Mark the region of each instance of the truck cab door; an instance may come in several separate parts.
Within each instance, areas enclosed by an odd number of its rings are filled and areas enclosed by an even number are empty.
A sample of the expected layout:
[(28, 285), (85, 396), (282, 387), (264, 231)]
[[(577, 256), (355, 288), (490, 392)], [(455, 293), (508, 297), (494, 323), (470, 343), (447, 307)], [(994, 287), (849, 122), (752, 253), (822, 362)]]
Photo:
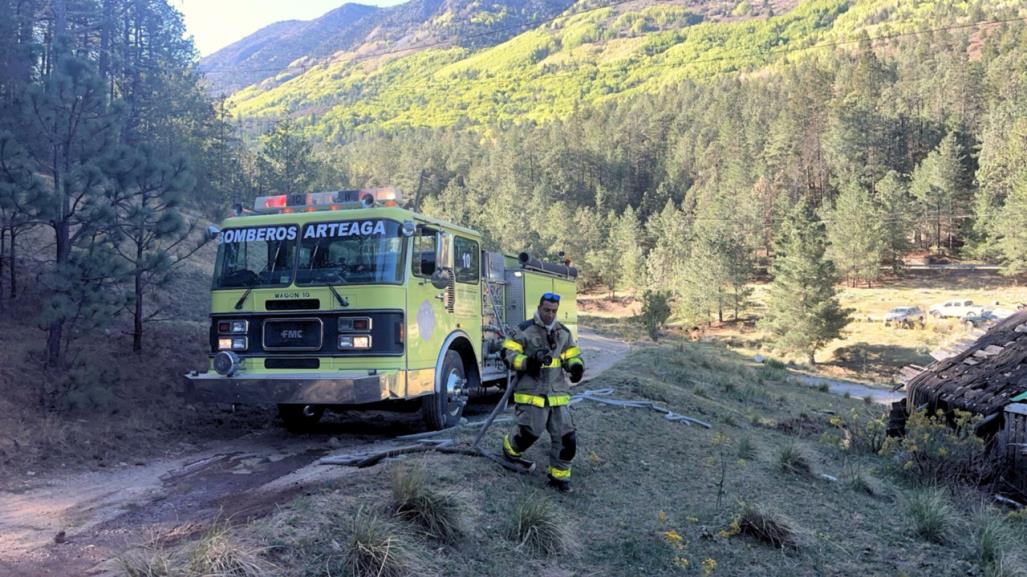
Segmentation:
[[(447, 260), (451, 260), (452, 250), (452, 236), (430, 226), (420, 225), (412, 238), (411, 277), (407, 291), (407, 370), (412, 371), (423, 371), (423, 377), (428, 378), (427, 370), (431, 369), (430, 387), (434, 387), (434, 369), (441, 352), (442, 343), (454, 329), (452, 276), (453, 270), (444, 266)], [(424, 391), (415, 390), (430, 384), (415, 376), (411, 379), (418, 382), (408, 384), (409, 394), (417, 394)], [(449, 281), (441, 288), (435, 286), (444, 282), (448, 274)]]

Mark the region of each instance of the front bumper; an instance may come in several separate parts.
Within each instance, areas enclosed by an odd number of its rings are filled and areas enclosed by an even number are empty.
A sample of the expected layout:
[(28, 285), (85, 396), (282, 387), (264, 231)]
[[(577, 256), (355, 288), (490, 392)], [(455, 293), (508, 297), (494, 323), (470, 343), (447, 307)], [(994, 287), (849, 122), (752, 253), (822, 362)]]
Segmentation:
[(323, 373), (252, 375), (226, 377), (215, 372), (201, 373), (190, 373), (185, 376), (185, 398), (191, 402), (229, 403), (236, 404), (291, 404), (352, 405), (372, 403), (396, 397), (397, 372), (369, 375), (365, 371), (357, 373)]

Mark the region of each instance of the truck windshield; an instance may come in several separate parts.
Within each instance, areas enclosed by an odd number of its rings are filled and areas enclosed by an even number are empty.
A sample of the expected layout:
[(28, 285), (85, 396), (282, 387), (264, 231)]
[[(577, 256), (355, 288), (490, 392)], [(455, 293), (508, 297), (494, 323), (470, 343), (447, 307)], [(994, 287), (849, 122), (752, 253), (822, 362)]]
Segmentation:
[(226, 229), (218, 235), (218, 253), (213, 280), (213, 289), (248, 288), (263, 286), (280, 286), (289, 285), (292, 281), (295, 248), (298, 235), (298, 225), (281, 225)]
[(299, 251), (296, 282), (301, 285), (336, 284), (400, 284), (402, 280), (405, 239), (402, 235), (400, 222), (381, 219), (308, 224), (304, 226)]

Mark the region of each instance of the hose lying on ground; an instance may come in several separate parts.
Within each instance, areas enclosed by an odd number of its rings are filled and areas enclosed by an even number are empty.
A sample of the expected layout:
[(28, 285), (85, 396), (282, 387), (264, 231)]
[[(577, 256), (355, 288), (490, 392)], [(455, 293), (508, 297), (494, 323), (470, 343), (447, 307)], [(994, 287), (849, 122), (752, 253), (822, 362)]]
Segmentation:
[[(419, 444), (391, 448), (386, 450), (325, 457), (319, 460), (319, 464), (324, 464), (366, 467), (376, 464), (384, 459), (406, 454), (432, 451), (444, 453), (486, 457), (511, 470), (518, 471), (518, 469), (492, 454), (475, 447), (455, 447), (453, 438), (439, 440), (426, 438), (442, 434), (455, 432), (456, 428), (483, 426), (477, 437), (476, 442), (480, 440), (488, 426), (495, 422), (502, 422), (510, 418), (494, 419), (500, 406), (504, 405), (509, 396), (505, 393), (496, 409), (487, 420), (467, 423), (456, 427), (439, 431), (402, 436), (397, 439), (416, 441)], [(640, 408), (647, 409), (662, 413), (665, 419), (674, 422), (681, 422), (687, 425), (696, 424), (708, 429), (712, 428), (712, 424), (687, 416), (676, 413), (653, 401), (641, 400), (605, 398), (614, 393), (612, 388), (581, 391), (571, 397), (570, 404), (573, 405), (586, 400), (617, 407)]]

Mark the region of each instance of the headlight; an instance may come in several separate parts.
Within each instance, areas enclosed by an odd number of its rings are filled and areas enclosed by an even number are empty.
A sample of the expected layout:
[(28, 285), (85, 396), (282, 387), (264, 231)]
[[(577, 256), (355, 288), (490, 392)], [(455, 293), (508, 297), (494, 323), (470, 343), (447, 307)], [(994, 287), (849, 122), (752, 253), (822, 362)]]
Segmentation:
[(219, 334), (246, 334), (248, 331), (248, 321), (244, 320), (222, 320), (218, 322), (218, 330)]
[(338, 348), (345, 350), (360, 349), (362, 350), (371, 348), (371, 337), (368, 335), (342, 335), (339, 337)]
[(213, 363), (215, 371), (224, 376), (232, 376), (238, 369), (241, 364), (241, 360), (239, 356), (232, 352), (227, 351), (223, 351), (215, 355)]
[(247, 337), (220, 337), (218, 340), (218, 350), (223, 350), (244, 351), (248, 349)]

